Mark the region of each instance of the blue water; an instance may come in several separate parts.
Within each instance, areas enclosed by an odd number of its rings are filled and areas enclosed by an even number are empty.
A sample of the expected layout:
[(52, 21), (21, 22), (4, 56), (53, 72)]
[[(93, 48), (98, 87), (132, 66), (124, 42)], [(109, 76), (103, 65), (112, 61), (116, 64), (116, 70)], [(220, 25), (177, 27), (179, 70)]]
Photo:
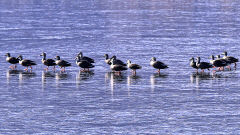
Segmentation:
[[(0, 0), (0, 7), (0, 91), (0, 134), (7, 134), (146, 134), (239, 134), (240, 114), (239, 69), (231, 71), (218, 72), (214, 74), (207, 71), (199, 76), (189, 65), (189, 58), (200, 56), (203, 61), (209, 61), (209, 56), (220, 54), (224, 51), (228, 51), (229, 55), (239, 57), (240, 29), (240, 3), (236, 1), (166, 1), (150, 0), (126, 1), (116, 0), (108, 1), (104, 0), (100, 1), (44, 0)], [(109, 66), (104, 63), (104, 53), (115, 56), (124, 61), (130, 60), (134, 63), (140, 64), (144, 67), (137, 72), (137, 76), (132, 76), (130, 69), (119, 76), (111, 73)], [(52, 58), (58, 55), (63, 59), (71, 62), (73, 66), (66, 69), (66, 73), (61, 73), (59, 69), (55, 72), (51, 71), (45, 72), (39, 56), (43, 51), (47, 53), (47, 58)], [(9, 65), (5, 60), (5, 52), (10, 52), (14, 56), (23, 55), (23, 58), (34, 60), (38, 65), (34, 67), (32, 72), (23, 71), (24, 68), (19, 65), (16, 71), (8, 69)], [(74, 58), (81, 51), (85, 55), (96, 59), (95, 68), (89, 73), (82, 73), (75, 63)], [(149, 64), (152, 56), (167, 64), (171, 68), (161, 71), (160, 76)]]

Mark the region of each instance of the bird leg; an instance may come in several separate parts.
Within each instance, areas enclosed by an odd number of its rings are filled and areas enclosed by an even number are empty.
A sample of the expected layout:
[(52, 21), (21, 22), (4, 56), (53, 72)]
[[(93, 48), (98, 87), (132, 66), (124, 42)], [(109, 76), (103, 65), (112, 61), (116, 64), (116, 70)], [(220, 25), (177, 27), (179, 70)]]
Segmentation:
[(46, 71), (48, 71), (49, 66), (46, 67), (48, 68), (45, 68)]
[(229, 68), (227, 69), (231, 70), (231, 66), (230, 65), (226, 67)]
[(55, 71), (55, 66), (53, 66), (53, 70)]
[(157, 72), (160, 73), (160, 69), (159, 68)]
[(13, 65), (12, 65), (10, 66), (8, 67), (12, 69), (13, 69)]
[(133, 75), (136, 75), (136, 70), (133, 70)]
[(32, 70), (32, 66), (30, 66), (31, 71)]
[(14, 65), (14, 69), (18, 68), (17, 67), (17, 65)]
[(238, 67), (237, 66), (237, 63), (234, 63), (234, 68)]
[(28, 71), (28, 66), (23, 70)]
[(204, 72), (204, 69), (202, 69), (201, 72)]

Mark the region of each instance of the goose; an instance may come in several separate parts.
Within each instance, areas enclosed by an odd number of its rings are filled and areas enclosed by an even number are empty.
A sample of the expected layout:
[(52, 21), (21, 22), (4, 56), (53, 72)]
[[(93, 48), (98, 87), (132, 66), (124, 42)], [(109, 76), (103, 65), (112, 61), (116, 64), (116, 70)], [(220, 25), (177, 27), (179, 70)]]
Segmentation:
[(56, 61), (55, 61), (57, 65), (61, 68), (61, 71), (65, 71), (65, 67), (67, 67), (71, 66), (71, 63), (67, 62), (68, 61), (62, 60), (61, 61), (60, 56), (57, 56), (55, 57)]
[(222, 67), (227, 66), (228, 63), (225, 61), (216, 59), (216, 61), (213, 55), (211, 55), (210, 58), (211, 58), (210, 62), (213, 66), (218, 68), (219, 71), (221, 68)]
[(80, 56), (77, 56), (76, 59), (76, 65), (77, 65), (82, 68), (84, 69), (81, 71), (85, 71), (85, 69), (88, 69), (89, 72), (89, 68), (93, 68), (95, 66), (89, 62), (85, 60), (81, 60)]
[(110, 65), (111, 70), (116, 71), (117, 71), (120, 76), (121, 72), (122, 71), (127, 70), (127, 67), (120, 64), (116, 63), (116, 60), (115, 59), (111, 59), (111, 67)]
[(23, 59), (22, 55), (19, 55), (18, 57), (19, 61), (19, 65), (20, 64), (25, 67), (27, 68), (23, 70), (28, 70), (28, 68), (29, 66), (31, 70), (32, 68), (32, 66), (37, 65), (34, 61), (26, 59)]
[(223, 59), (227, 60), (230, 64), (234, 63), (234, 64), (235, 69), (237, 65), (236, 62), (240, 61), (236, 58), (231, 56), (227, 56), (227, 52), (226, 51), (221, 54), (225, 55), (223, 57)]
[(210, 63), (206, 62), (200, 62), (200, 57), (197, 57), (197, 59), (196, 66), (200, 69), (201, 69), (203, 73), (205, 69), (208, 69), (208, 71), (210, 67), (211, 68), (214, 66)]
[(197, 69), (197, 73), (198, 71), (198, 67), (196, 65), (195, 59), (192, 57), (190, 60), (190, 66), (193, 68)]
[(122, 65), (123, 66), (127, 66), (127, 64), (126, 64), (122, 61), (116, 58), (115, 54), (114, 56), (112, 56), (111, 60), (114, 60), (115, 64)]
[(39, 56), (43, 56), (42, 60), (41, 60), (43, 64), (47, 66), (48, 67), (44, 70), (48, 70), (49, 66), (53, 66), (54, 71), (55, 69), (56, 64), (55, 60), (51, 59), (46, 59), (46, 53), (44, 52)]
[(16, 64), (19, 63), (19, 59), (15, 57), (11, 57), (10, 53), (6, 53), (5, 56), (7, 56), (6, 61), (10, 63), (11, 64), (13, 64), (8, 68), (15, 69), (17, 68)]
[(165, 69), (169, 67), (165, 64), (159, 61), (156, 61), (156, 58), (154, 57), (153, 56), (150, 62), (150, 65), (156, 69), (158, 69), (158, 73), (160, 73), (160, 69)]
[(78, 55), (78, 57), (79, 55), (81, 60), (85, 60), (89, 62), (90, 63), (95, 63), (95, 61), (91, 58), (85, 56), (84, 57), (82, 52), (81, 51)]
[(108, 54), (104, 54), (105, 59), (105, 63), (109, 65), (111, 65), (111, 57), (110, 59)]
[(127, 63), (127, 67), (131, 69), (132, 69), (134, 75), (136, 75), (136, 71), (137, 69), (141, 69), (142, 67), (140, 65), (136, 64), (132, 64), (130, 60), (128, 60)]

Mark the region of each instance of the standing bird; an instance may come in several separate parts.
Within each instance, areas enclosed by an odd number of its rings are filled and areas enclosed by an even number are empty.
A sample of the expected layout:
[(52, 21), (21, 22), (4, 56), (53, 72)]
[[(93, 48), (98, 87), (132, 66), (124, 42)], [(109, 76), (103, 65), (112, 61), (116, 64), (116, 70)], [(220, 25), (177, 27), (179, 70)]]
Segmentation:
[(225, 55), (223, 57), (223, 59), (227, 60), (230, 64), (234, 63), (234, 64), (235, 69), (237, 65), (236, 62), (240, 61), (236, 58), (231, 56), (227, 56), (227, 52), (226, 51), (221, 54)]
[(10, 53), (6, 53), (5, 56), (7, 56), (6, 61), (10, 63), (11, 64), (13, 64), (8, 68), (15, 69), (16, 69), (17, 65), (16, 67), (16, 64), (19, 63), (19, 59), (14, 57), (11, 57)]
[(190, 60), (190, 65), (191, 67), (196, 69), (198, 73), (198, 67), (196, 65), (195, 59), (192, 57)]
[(154, 57), (153, 56), (150, 62), (150, 65), (156, 69), (158, 69), (158, 73), (160, 73), (160, 69), (165, 69), (169, 67), (165, 64), (159, 61), (156, 61), (156, 58)]
[(67, 67), (71, 66), (71, 63), (67, 62), (68, 61), (62, 60), (61, 61), (60, 56), (57, 56), (55, 57), (56, 61), (55, 61), (58, 66), (60, 67), (61, 71), (65, 72), (63, 71), (65, 71), (65, 67)]
[(85, 60), (81, 60), (80, 56), (77, 56), (76, 59), (76, 64), (80, 67), (84, 69), (80, 71), (85, 71), (85, 69), (88, 69), (89, 72), (89, 68), (93, 68), (94, 66), (94, 65)]
[[(226, 65), (229, 69), (230, 71), (231, 69), (230, 65), (231, 63), (225, 59), (221, 58), (220, 55), (216, 55), (216, 59), (217, 57), (216, 61), (217, 60), (223, 61), (221, 62), (226, 63), (225, 67)], [(222, 69), (223, 70), (224, 70), (224, 66), (220, 68)]]
[(116, 58), (115, 54), (113, 57), (112, 55), (111, 61), (111, 63), (113, 59), (115, 63), (116, 64), (124, 66), (127, 66), (127, 64), (126, 64), (122, 61)]
[(19, 61), (19, 65), (20, 64), (25, 67), (27, 67), (23, 70), (28, 70), (28, 68), (29, 66), (32, 71), (32, 66), (35, 65), (37, 65), (34, 61), (26, 59), (23, 59), (22, 55), (19, 55), (18, 57)]
[(218, 68), (219, 71), (222, 67), (223, 67), (228, 65), (229, 64), (225, 61), (218, 59), (215, 60), (214, 56), (212, 55), (209, 57), (211, 58), (210, 62), (214, 67)]
[(116, 60), (115, 59), (111, 59), (111, 64), (110, 68), (114, 71), (117, 71), (120, 76), (121, 72), (122, 71), (127, 70), (127, 67), (120, 64), (116, 63)]
[(51, 59), (46, 59), (46, 53), (44, 52), (39, 56), (43, 56), (42, 60), (41, 60), (43, 64), (47, 66), (48, 67), (44, 70), (48, 70), (49, 66), (53, 66), (53, 70), (55, 70), (56, 63), (55, 60)]
[(104, 54), (105, 59), (105, 63), (109, 65), (111, 65), (111, 57), (110, 59), (108, 54)]
[(140, 65), (136, 64), (132, 64), (130, 60), (128, 60), (127, 63), (127, 67), (131, 69), (132, 69), (134, 75), (136, 75), (136, 71), (137, 69), (141, 69), (142, 67)]
[(81, 60), (85, 60), (89, 62), (90, 63), (95, 63), (94, 59), (84, 56), (83, 55), (81, 51), (78, 55), (78, 57), (79, 55)]
[(197, 59), (196, 66), (200, 69), (201, 69), (203, 73), (205, 69), (208, 69), (208, 71), (210, 67), (211, 68), (214, 66), (210, 63), (206, 62), (200, 62), (200, 57), (197, 57)]

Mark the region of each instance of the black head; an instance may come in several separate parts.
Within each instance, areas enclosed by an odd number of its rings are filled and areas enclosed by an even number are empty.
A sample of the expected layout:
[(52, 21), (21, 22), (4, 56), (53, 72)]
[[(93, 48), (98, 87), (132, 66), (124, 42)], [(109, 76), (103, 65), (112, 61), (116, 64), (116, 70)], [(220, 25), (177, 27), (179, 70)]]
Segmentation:
[(217, 57), (219, 60), (220, 56), (221, 55), (216, 55), (216, 59)]
[(6, 53), (5, 56), (10, 57), (10, 53)]
[(227, 52), (226, 51), (221, 54), (227, 56)]
[(193, 57), (188, 60), (190, 61), (194, 61), (194, 57)]
[(109, 58), (108, 54), (104, 54), (104, 56), (107, 60)]
[(82, 57), (83, 56), (82, 52), (79, 52), (78, 56)]
[(23, 60), (23, 59), (22, 55), (20, 55), (17, 57), (19, 60)]
[(210, 57), (213, 61), (215, 58), (212, 54)]
[(43, 56), (46, 57), (46, 53), (45, 52), (41, 52), (43, 53), (39, 56)]
[(156, 61), (156, 57), (152, 57), (151, 61)]
[(115, 55), (111, 57), (113, 58), (110, 58), (116, 60), (116, 56)]
[(55, 58), (56, 60), (60, 60), (60, 56), (56, 56)]

